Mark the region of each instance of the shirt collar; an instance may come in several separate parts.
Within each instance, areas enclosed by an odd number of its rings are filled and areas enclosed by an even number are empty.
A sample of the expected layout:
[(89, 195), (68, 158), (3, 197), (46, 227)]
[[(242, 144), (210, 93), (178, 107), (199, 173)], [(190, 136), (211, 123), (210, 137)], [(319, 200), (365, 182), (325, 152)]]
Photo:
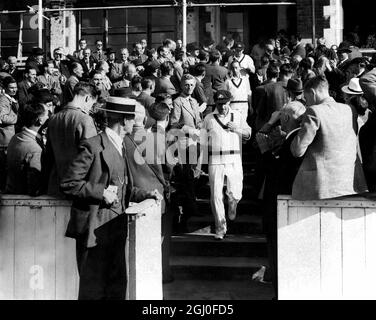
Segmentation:
[(123, 150), (123, 141), (121, 137), (113, 130), (107, 127), (105, 130), (105, 132), (107, 135), (110, 141), (115, 147), (120, 154), (121, 155), (123, 155), (122, 148)]
[(296, 128), (288, 133), (285, 138), (286, 141), (294, 132), (295, 132), (301, 129), (300, 128), (299, 126), (298, 128)]
[(17, 103), (17, 100), (10, 96), (6, 93), (3, 94), (12, 102), (15, 103)]
[(22, 128), (28, 133), (36, 137), (40, 137), (40, 135), (36, 132), (26, 127)]

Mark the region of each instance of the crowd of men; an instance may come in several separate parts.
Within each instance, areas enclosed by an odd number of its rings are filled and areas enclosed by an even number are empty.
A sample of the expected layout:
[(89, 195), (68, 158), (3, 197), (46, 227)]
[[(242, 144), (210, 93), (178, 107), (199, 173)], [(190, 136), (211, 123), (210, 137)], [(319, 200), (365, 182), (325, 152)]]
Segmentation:
[(243, 191), (242, 148), (252, 149), (257, 159), (254, 186), (264, 206), (264, 225), (268, 240), (270, 267), (267, 273), (256, 274), (255, 278), (269, 278), (276, 285), (276, 218), (278, 194), (292, 194), (293, 198), (306, 200), (330, 198), (376, 190), (376, 178), (374, 108), (376, 101), (376, 71), (373, 60), (364, 57), (350, 39), (337, 46), (327, 47), (322, 37), (315, 48), (310, 44), (302, 45), (300, 35), (288, 35), (282, 29), (274, 38), (257, 44), (246, 54), (244, 45), (236, 35), (229, 35), (218, 46), (212, 40), (199, 45), (193, 43), (184, 48), (180, 40), (166, 39), (157, 49), (148, 47), (146, 40), (135, 43), (132, 51), (125, 47), (119, 53), (109, 48), (105, 50), (102, 41), (97, 40), (93, 52), (81, 38), (77, 51), (65, 55), (63, 48), (56, 48), (49, 60), (42, 49), (34, 48), (23, 71), (18, 69), (15, 56), (0, 60), (0, 189), (3, 193), (38, 195), (45, 194), (73, 198), (72, 213), (66, 234), (77, 240), (77, 260), (80, 276), (80, 299), (123, 299), (127, 280), (124, 251), (126, 223), (124, 212), (130, 201), (136, 202), (151, 198), (161, 201), (163, 238), (162, 249), (163, 276), (165, 282), (173, 280), (168, 261), (173, 217), (182, 212), (182, 225), (192, 215), (198, 214), (194, 183), (205, 171), (208, 175), (211, 193), (211, 206), (215, 222), (215, 238), (221, 240), (226, 236), (227, 227), (223, 195), (224, 184), (226, 188), (229, 221), (236, 219), (236, 210)]

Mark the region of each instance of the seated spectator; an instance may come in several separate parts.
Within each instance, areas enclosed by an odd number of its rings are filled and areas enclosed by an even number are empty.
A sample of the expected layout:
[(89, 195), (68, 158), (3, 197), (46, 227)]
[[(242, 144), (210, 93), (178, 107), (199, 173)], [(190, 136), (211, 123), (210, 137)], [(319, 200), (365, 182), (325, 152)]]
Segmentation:
[(60, 98), (62, 94), (62, 91), (60, 83), (58, 74), (55, 73), (53, 61), (49, 59), (49, 61), (44, 62), (43, 66), (44, 70), (43, 74), (38, 76), (36, 80), (43, 84), (44, 84), (47, 89), (53, 94)]
[(32, 68), (36, 70), (37, 71), (37, 75), (39, 75), (43, 74), (43, 70), (44, 56), (45, 52), (40, 48), (34, 48), (33, 47), (31, 56), (26, 60), (25, 68), (27, 69)]
[(96, 63), (97, 63), (95, 59), (91, 54), (91, 50), (88, 48), (87, 48), (83, 50), (84, 57), (80, 61), (81, 64), (83, 68), (83, 73), (82, 77), (84, 81), (89, 81), (91, 74), (95, 69)]
[(109, 65), (107, 62), (107, 61), (102, 60), (97, 63), (95, 70), (96, 70), (102, 73), (102, 80), (103, 86), (105, 90), (110, 91), (112, 87), (112, 83), (108, 77), (107, 76), (108, 72), (109, 74)]
[(48, 118), (48, 110), (42, 104), (32, 104), (26, 106), (23, 111), (23, 120), (24, 126), (22, 131), (13, 136), (8, 146), (7, 155), (7, 174), (6, 193), (13, 194), (18, 194), (36, 196), (44, 193), (46, 186), (46, 178), (43, 171), (44, 144), (42, 138), (38, 132)]
[(137, 67), (142, 65), (146, 62), (148, 58), (143, 52), (144, 50), (141, 43), (140, 42), (136, 42), (133, 47), (134, 49), (132, 53), (129, 57), (130, 62), (134, 63), (136, 66)]
[(329, 86), (325, 77), (318, 76), (308, 81), (304, 89), (304, 93), (308, 108), (302, 120), (301, 129), (291, 144), (291, 152), (296, 157), (305, 157), (294, 181), (292, 193), (293, 199), (304, 200), (312, 200), (332, 198), (366, 192), (367, 188), (362, 168), (357, 153), (357, 129), (354, 125), (354, 113), (351, 107), (337, 102), (329, 96)]
[(21, 81), (23, 77), (23, 73), (22, 72), (17, 66), (17, 58), (14, 56), (9, 56), (7, 62), (8, 60), (8, 63), (9, 67), (7, 71), (11, 77), (12, 76), (17, 82), (20, 82)]
[(29, 91), (30, 88), (36, 84), (37, 80), (37, 72), (35, 68), (26, 68), (25, 73), (24, 80), (18, 83), (18, 100), (21, 108), (25, 105), (30, 101), (32, 97)]
[(109, 77), (113, 84), (114, 83), (123, 79), (125, 72), (126, 74), (126, 69), (129, 63), (129, 52), (127, 48), (123, 48), (120, 50), (121, 56), (121, 60), (118, 62), (116, 62), (111, 70)]
[(114, 89), (125, 88), (131, 87), (131, 81), (138, 73), (136, 67), (133, 63), (128, 63), (126, 67), (123, 69), (124, 73), (121, 79), (113, 84)]
[(67, 80), (66, 84), (64, 88), (63, 99), (63, 104), (66, 104), (72, 100), (74, 96), (74, 90), (75, 86), (79, 83), (82, 78), (84, 72), (83, 69), (82, 65), (80, 63), (74, 62), (72, 65), (72, 71), (71, 75)]
[(99, 97), (98, 99), (102, 100), (106, 100), (110, 95), (109, 91), (105, 86), (103, 82), (103, 74), (101, 71), (97, 70), (98, 71), (95, 71), (90, 82), (94, 85), (99, 93)]

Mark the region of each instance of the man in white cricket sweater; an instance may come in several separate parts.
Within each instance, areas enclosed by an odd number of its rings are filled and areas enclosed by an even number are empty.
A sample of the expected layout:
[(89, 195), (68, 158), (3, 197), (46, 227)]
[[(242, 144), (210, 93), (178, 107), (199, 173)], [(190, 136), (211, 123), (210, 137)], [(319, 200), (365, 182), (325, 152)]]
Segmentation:
[(221, 240), (226, 236), (227, 228), (223, 198), (223, 188), (226, 176), (227, 182), (226, 193), (228, 197), (228, 216), (230, 220), (234, 220), (236, 216), (236, 207), (242, 196), (243, 180), (243, 175), (241, 151), (242, 140), (249, 140), (251, 137), (251, 129), (242, 115), (238, 111), (230, 109), (231, 93), (225, 90), (220, 90), (215, 93), (216, 110), (205, 117), (200, 139), (201, 145), (201, 150), (199, 163), (195, 171), (195, 177), (199, 176), (205, 155), (208, 155), (209, 166), (208, 167), (211, 192), (211, 206), (215, 221), (216, 233), (215, 238)]

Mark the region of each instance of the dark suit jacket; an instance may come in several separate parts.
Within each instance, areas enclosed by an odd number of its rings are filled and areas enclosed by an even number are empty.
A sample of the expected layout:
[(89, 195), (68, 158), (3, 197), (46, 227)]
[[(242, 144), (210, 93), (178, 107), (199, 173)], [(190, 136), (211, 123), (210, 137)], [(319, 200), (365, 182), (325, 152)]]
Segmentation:
[(279, 81), (275, 83), (270, 83), (257, 87), (255, 92), (255, 96), (256, 124), (256, 130), (258, 131), (270, 118), (271, 114), (275, 111), (280, 110), (284, 106), (287, 101), (287, 91), (283, 88), (288, 84), (285, 82)]
[(290, 56), (293, 57), (296, 55), (298, 55), (302, 57), (303, 58), (307, 57), (306, 56), (306, 51), (304, 45), (301, 43), (294, 48), (293, 49)]
[(83, 80), (87, 81), (90, 79), (91, 75), (91, 74), (94, 70), (96, 62), (94, 58), (95, 57), (90, 56), (89, 60), (89, 64), (90, 70), (88, 67), (86, 63), (85, 64), (85, 59), (81, 59), (80, 62), (83, 68), (84, 73), (83, 74), (82, 79), (83, 77)]
[(204, 89), (204, 84), (197, 80), (196, 83), (196, 85), (193, 92), (192, 97), (197, 100), (198, 104), (200, 105), (204, 103), (208, 103), (208, 99), (206, 95)]
[(58, 68), (57, 65), (57, 64), (55, 60), (52, 62), (54, 63), (54, 67), (58, 69), (60, 73), (66, 77), (67, 79), (71, 76), (70, 69), (69, 61), (65, 60), (61, 60)]
[(27, 80), (22, 80), (22, 81), (18, 83), (18, 101), (21, 107), (22, 107), (31, 100), (32, 96), (28, 91), (28, 88), (29, 90), (31, 86), (29, 84)]
[(156, 121), (152, 118), (150, 117), (149, 112), (150, 108), (153, 104), (155, 102), (155, 98), (143, 92), (141, 92), (141, 94), (135, 99), (139, 102), (145, 107), (145, 111), (146, 119), (145, 127), (146, 129), (151, 127)]
[(157, 79), (155, 85), (154, 96), (156, 96), (161, 93), (167, 93), (171, 95), (175, 95), (177, 92), (175, 88), (170, 79), (163, 77)]
[[(77, 154), (70, 163), (65, 172), (60, 185), (63, 192), (69, 197), (73, 198), (73, 202), (71, 212), (71, 218), (68, 225), (66, 236), (75, 238), (88, 232), (87, 247), (92, 247), (96, 245), (96, 241), (95, 230), (118, 216), (110, 210), (100, 210), (108, 208), (103, 201), (103, 195), (104, 189), (108, 187), (110, 182), (112, 152), (117, 152), (115, 148), (110, 148), (111, 141), (103, 131), (102, 133), (83, 142), (79, 146)], [(128, 207), (129, 201), (140, 202), (146, 198), (146, 191), (133, 186), (133, 179), (129, 167), (127, 157), (124, 156), (127, 168), (127, 191), (125, 199), (119, 199), (124, 202), (124, 206)]]
[(26, 130), (22, 130), (12, 138), (8, 146), (7, 153), (7, 179), (6, 192), (10, 194), (18, 194), (34, 196), (40, 195), (44, 191), (45, 183), (45, 178), (42, 171), (42, 162), (44, 151), (43, 142), (34, 135)]
[(23, 71), (20, 70), (16, 67), (14, 70), (10, 71), (8, 71), (9, 75), (11, 76), (18, 82), (22, 81), (23, 77)]
[(97, 135), (96, 127), (92, 118), (81, 110), (77, 108), (67, 105), (59, 112), (51, 116), (48, 126), (47, 135), (47, 150), (49, 165), (51, 169), (48, 188), (48, 194), (53, 195), (59, 194), (59, 190), (58, 188), (61, 179), (65, 173), (69, 164), (77, 154), (79, 145), (83, 140)]
[(220, 66), (212, 65), (208, 64), (207, 66), (206, 64), (206, 75), (210, 80), (212, 87), (213, 91), (215, 92), (219, 90), (225, 90), (225, 81), (227, 78), (228, 73), (228, 69), (224, 67)]

